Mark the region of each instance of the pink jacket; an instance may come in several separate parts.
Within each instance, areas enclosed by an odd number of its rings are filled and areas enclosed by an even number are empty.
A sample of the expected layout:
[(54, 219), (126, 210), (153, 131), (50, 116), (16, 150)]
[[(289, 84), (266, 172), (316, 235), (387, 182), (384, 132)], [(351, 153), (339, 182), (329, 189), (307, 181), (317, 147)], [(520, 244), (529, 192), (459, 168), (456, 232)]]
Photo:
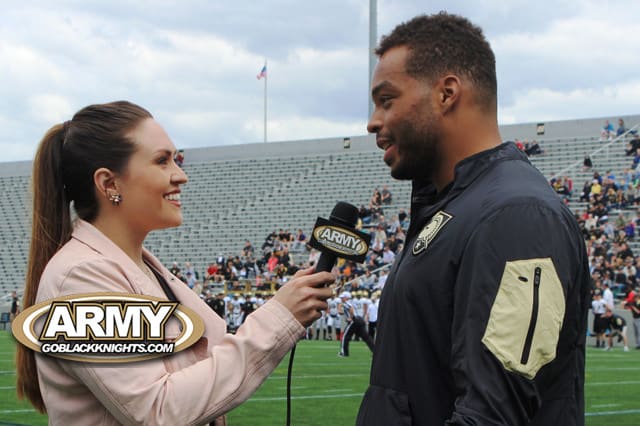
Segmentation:
[[(51, 425), (108, 425), (123, 424), (186, 425), (205, 424), (224, 414), (249, 398), (273, 370), (304, 332), (303, 326), (277, 300), (271, 300), (249, 316), (236, 335), (226, 334), (226, 323), (191, 290), (171, 273), (145, 249), (144, 258), (162, 274), (180, 302), (200, 315), (206, 325), (204, 335), (195, 345), (177, 354), (152, 360), (122, 364), (94, 364), (62, 360), (36, 353), (39, 383)], [(91, 224), (78, 219), (72, 238), (49, 262), (41, 278), (37, 302), (65, 295), (95, 292), (117, 292), (151, 295), (167, 299), (162, 288), (147, 277), (123, 251)], [(224, 424), (224, 419), (218, 419), (216, 424)]]

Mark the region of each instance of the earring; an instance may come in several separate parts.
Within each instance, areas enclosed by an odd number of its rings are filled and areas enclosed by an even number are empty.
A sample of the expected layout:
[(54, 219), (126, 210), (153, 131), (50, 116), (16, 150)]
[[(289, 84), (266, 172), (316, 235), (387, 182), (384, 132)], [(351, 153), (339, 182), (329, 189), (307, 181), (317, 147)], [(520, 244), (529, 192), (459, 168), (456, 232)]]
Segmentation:
[(108, 197), (108, 198), (112, 203), (114, 206), (118, 206), (121, 202), (122, 201), (122, 197), (121, 194), (117, 193), (110, 193)]

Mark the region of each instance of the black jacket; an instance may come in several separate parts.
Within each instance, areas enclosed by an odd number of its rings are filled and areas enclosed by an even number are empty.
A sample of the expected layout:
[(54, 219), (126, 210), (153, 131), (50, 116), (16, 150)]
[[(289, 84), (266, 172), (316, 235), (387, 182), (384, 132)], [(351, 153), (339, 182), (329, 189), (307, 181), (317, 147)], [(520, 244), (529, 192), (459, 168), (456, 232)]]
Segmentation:
[(583, 425), (584, 421), (584, 356), (589, 292), (589, 274), (585, 246), (575, 219), (544, 178), (511, 142), (462, 160), (456, 167), (454, 182), (438, 194), (431, 184), (413, 183), (411, 223), (403, 252), (396, 260), (388, 277), (380, 302), (377, 336), (370, 381), (357, 420), (358, 425)]

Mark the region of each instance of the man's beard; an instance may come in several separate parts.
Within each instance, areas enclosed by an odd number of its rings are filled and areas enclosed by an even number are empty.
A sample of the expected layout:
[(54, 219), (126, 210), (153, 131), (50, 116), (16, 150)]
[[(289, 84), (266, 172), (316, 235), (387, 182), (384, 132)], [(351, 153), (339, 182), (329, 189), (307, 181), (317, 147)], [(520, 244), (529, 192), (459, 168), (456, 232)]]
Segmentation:
[(434, 175), (441, 165), (440, 159), (441, 155), (440, 151), (441, 133), (434, 119), (428, 119), (422, 125), (420, 129), (416, 129), (408, 120), (404, 125), (398, 129), (395, 141), (397, 145), (397, 156), (399, 161), (391, 169), (391, 176), (396, 179), (401, 180), (432, 180)]

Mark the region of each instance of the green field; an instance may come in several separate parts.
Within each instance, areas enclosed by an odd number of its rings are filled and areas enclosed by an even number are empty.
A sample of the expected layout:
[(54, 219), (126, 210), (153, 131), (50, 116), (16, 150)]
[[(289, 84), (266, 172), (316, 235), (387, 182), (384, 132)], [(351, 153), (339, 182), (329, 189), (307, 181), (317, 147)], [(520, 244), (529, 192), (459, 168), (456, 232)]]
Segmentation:
[[(366, 387), (371, 356), (364, 344), (360, 342), (352, 342), (352, 356), (348, 358), (337, 358), (338, 342), (312, 341), (301, 341), (298, 346), (294, 364), (292, 384), (292, 425), (353, 425), (362, 395)], [(586, 397), (587, 425), (640, 425), (640, 350), (632, 350), (626, 353), (619, 346), (609, 352), (589, 347), (587, 353)], [(286, 414), (286, 379), (288, 355), (258, 392), (247, 402), (227, 415), (230, 426), (284, 425)], [(14, 341), (6, 331), (0, 331), (0, 425), (47, 425), (46, 416), (39, 415), (25, 402), (15, 400), (15, 386)]]

